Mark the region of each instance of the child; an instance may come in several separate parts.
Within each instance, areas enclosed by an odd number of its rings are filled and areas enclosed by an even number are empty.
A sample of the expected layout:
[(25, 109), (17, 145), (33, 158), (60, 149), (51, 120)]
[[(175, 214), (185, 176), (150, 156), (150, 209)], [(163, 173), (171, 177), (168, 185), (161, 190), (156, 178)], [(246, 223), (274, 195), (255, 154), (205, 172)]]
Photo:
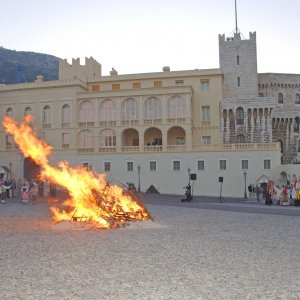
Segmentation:
[(36, 199), (38, 191), (38, 188), (36, 183), (35, 182), (30, 191), (30, 194), (32, 198), (32, 204), (36, 204)]
[(29, 198), (29, 191), (26, 189), (23, 193), (23, 195), (21, 199), (21, 201), (24, 205), (25, 204), (28, 202)]
[(6, 204), (6, 200), (5, 202), (6, 196), (6, 189), (4, 185), (2, 183), (1, 188), (1, 194), (2, 204)]

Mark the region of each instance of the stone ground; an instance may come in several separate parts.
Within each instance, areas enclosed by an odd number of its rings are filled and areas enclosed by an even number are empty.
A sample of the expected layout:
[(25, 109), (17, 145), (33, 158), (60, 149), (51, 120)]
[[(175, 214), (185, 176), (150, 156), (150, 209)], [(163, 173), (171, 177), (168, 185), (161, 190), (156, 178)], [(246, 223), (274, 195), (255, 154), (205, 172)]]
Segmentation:
[[(34, 206), (30, 203), (23, 205), (18, 201), (8, 200), (6, 205), (0, 205), (0, 299), (144, 299), (300, 299), (299, 236), (300, 218), (295, 216), (265, 213), (266, 209), (300, 212), (300, 208), (266, 208), (261, 204), (238, 201), (233, 200), (228, 203), (214, 203), (213, 199), (206, 201), (210, 208), (205, 207), (204, 199), (197, 204), (183, 203), (189, 206), (182, 207), (178, 196), (154, 196), (145, 195), (145, 201), (148, 209), (155, 221), (164, 227), (153, 229), (142, 229), (130, 230), (126, 229), (87, 231), (54, 230), (48, 205), (43, 200)], [(247, 213), (247, 205), (260, 206), (262, 213)], [(245, 208), (246, 211), (228, 211), (231, 207)], [(177, 206), (169, 204), (168, 199), (176, 199)], [(159, 200), (159, 204), (150, 203)]]

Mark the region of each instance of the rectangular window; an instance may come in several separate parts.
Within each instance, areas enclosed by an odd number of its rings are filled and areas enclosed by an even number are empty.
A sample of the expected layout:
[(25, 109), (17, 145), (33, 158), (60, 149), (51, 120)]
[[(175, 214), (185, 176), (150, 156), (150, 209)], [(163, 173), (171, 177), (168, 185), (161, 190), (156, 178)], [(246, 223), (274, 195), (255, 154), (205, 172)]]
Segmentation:
[(264, 169), (271, 169), (271, 160), (269, 159), (264, 159), (263, 162)]
[(237, 65), (241, 64), (240, 63), (240, 60), (238, 55), (237, 57)]
[(133, 171), (133, 162), (127, 162), (127, 171)]
[(120, 88), (120, 84), (112, 84), (112, 90), (119, 90)]
[(203, 160), (199, 160), (197, 161), (198, 169), (199, 170), (205, 170), (205, 161)]
[(180, 171), (180, 161), (173, 161), (173, 171)]
[(175, 86), (183, 86), (184, 85), (184, 81), (182, 80), (176, 80), (175, 84), (177, 85)]
[(133, 88), (136, 89), (141, 87), (140, 83), (133, 83)]
[(162, 81), (155, 81), (154, 83), (154, 87), (162, 87)]
[(111, 163), (109, 162), (104, 162), (104, 171), (106, 172), (110, 172), (111, 170)]
[(92, 87), (92, 91), (99, 91), (100, 90), (100, 86), (98, 85), (93, 85)]
[(14, 140), (12, 135), (6, 135), (6, 146), (12, 146), (13, 142), (13, 140)]
[(185, 144), (184, 141), (184, 137), (175, 137), (175, 145), (184, 145)]
[(152, 161), (151, 160), (150, 164), (149, 168), (150, 166), (150, 171), (156, 171), (157, 170), (156, 167), (156, 161)]
[(68, 133), (62, 133), (62, 144), (65, 145), (69, 145), (70, 141), (70, 134)]
[(201, 107), (202, 113), (202, 125), (210, 125), (210, 106), (203, 106)]
[(226, 170), (227, 167), (226, 164), (227, 163), (226, 160), (220, 159), (219, 162), (219, 169), (222, 170)]
[(242, 170), (248, 170), (249, 168), (249, 161), (247, 160), (241, 160), (241, 166)]
[(207, 145), (211, 144), (211, 136), (202, 136), (202, 144)]
[(209, 90), (209, 80), (207, 79), (201, 79), (201, 90)]
[(240, 86), (240, 77), (238, 77), (237, 80), (238, 86)]

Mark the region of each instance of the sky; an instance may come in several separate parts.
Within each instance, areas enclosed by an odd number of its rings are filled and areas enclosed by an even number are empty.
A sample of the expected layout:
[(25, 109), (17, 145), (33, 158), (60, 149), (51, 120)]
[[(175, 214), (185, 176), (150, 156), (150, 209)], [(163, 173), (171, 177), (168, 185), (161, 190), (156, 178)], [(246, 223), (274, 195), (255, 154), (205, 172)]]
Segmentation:
[[(55, 0), (48, 1), (0, 0), (1, 17), (0, 22), (0, 46), (8, 49), (20, 51), (30, 51), (54, 55), (71, 63), (72, 58), (79, 58), (83, 65), (85, 57), (94, 57), (102, 66), (102, 75), (108, 75), (113, 67), (121, 74), (161, 72), (163, 66), (170, 66), (170, 71), (219, 68), (218, 34), (229, 35), (235, 28), (235, 0), (150, 0), (87, 0), (83, 1)], [(257, 41), (258, 73), (300, 73), (300, 39), (298, 34), (300, 27), (300, 0), (237, 0), (238, 28), (247, 40), (250, 32), (256, 31)]]

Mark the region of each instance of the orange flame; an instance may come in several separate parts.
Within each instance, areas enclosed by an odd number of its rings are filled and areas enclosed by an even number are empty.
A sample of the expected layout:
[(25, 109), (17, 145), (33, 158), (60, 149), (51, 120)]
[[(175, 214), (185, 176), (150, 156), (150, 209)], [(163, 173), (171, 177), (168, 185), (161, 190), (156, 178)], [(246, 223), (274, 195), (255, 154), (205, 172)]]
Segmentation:
[(145, 220), (150, 218), (144, 206), (136, 199), (134, 199), (134, 195), (124, 191), (122, 188), (116, 185), (111, 185), (105, 181), (105, 174), (98, 174), (93, 171), (88, 171), (78, 166), (74, 168), (70, 168), (67, 161), (59, 162), (57, 168), (49, 164), (48, 156), (52, 153), (53, 148), (44, 141), (38, 139), (36, 130), (33, 130), (29, 124), (33, 119), (32, 115), (24, 116), (24, 122), (18, 123), (12, 118), (5, 116), (3, 124), (5, 131), (13, 135), (16, 143), (25, 157), (31, 157), (41, 168), (41, 178), (64, 187), (68, 190), (71, 198), (62, 203), (72, 208), (67, 211), (61, 211), (55, 207), (50, 207), (53, 214), (53, 219), (58, 222), (64, 219), (72, 219), (73, 216), (79, 217), (81, 220), (98, 223), (97, 227), (104, 228), (110, 228), (113, 223), (118, 222), (123, 222), (126, 220)]

